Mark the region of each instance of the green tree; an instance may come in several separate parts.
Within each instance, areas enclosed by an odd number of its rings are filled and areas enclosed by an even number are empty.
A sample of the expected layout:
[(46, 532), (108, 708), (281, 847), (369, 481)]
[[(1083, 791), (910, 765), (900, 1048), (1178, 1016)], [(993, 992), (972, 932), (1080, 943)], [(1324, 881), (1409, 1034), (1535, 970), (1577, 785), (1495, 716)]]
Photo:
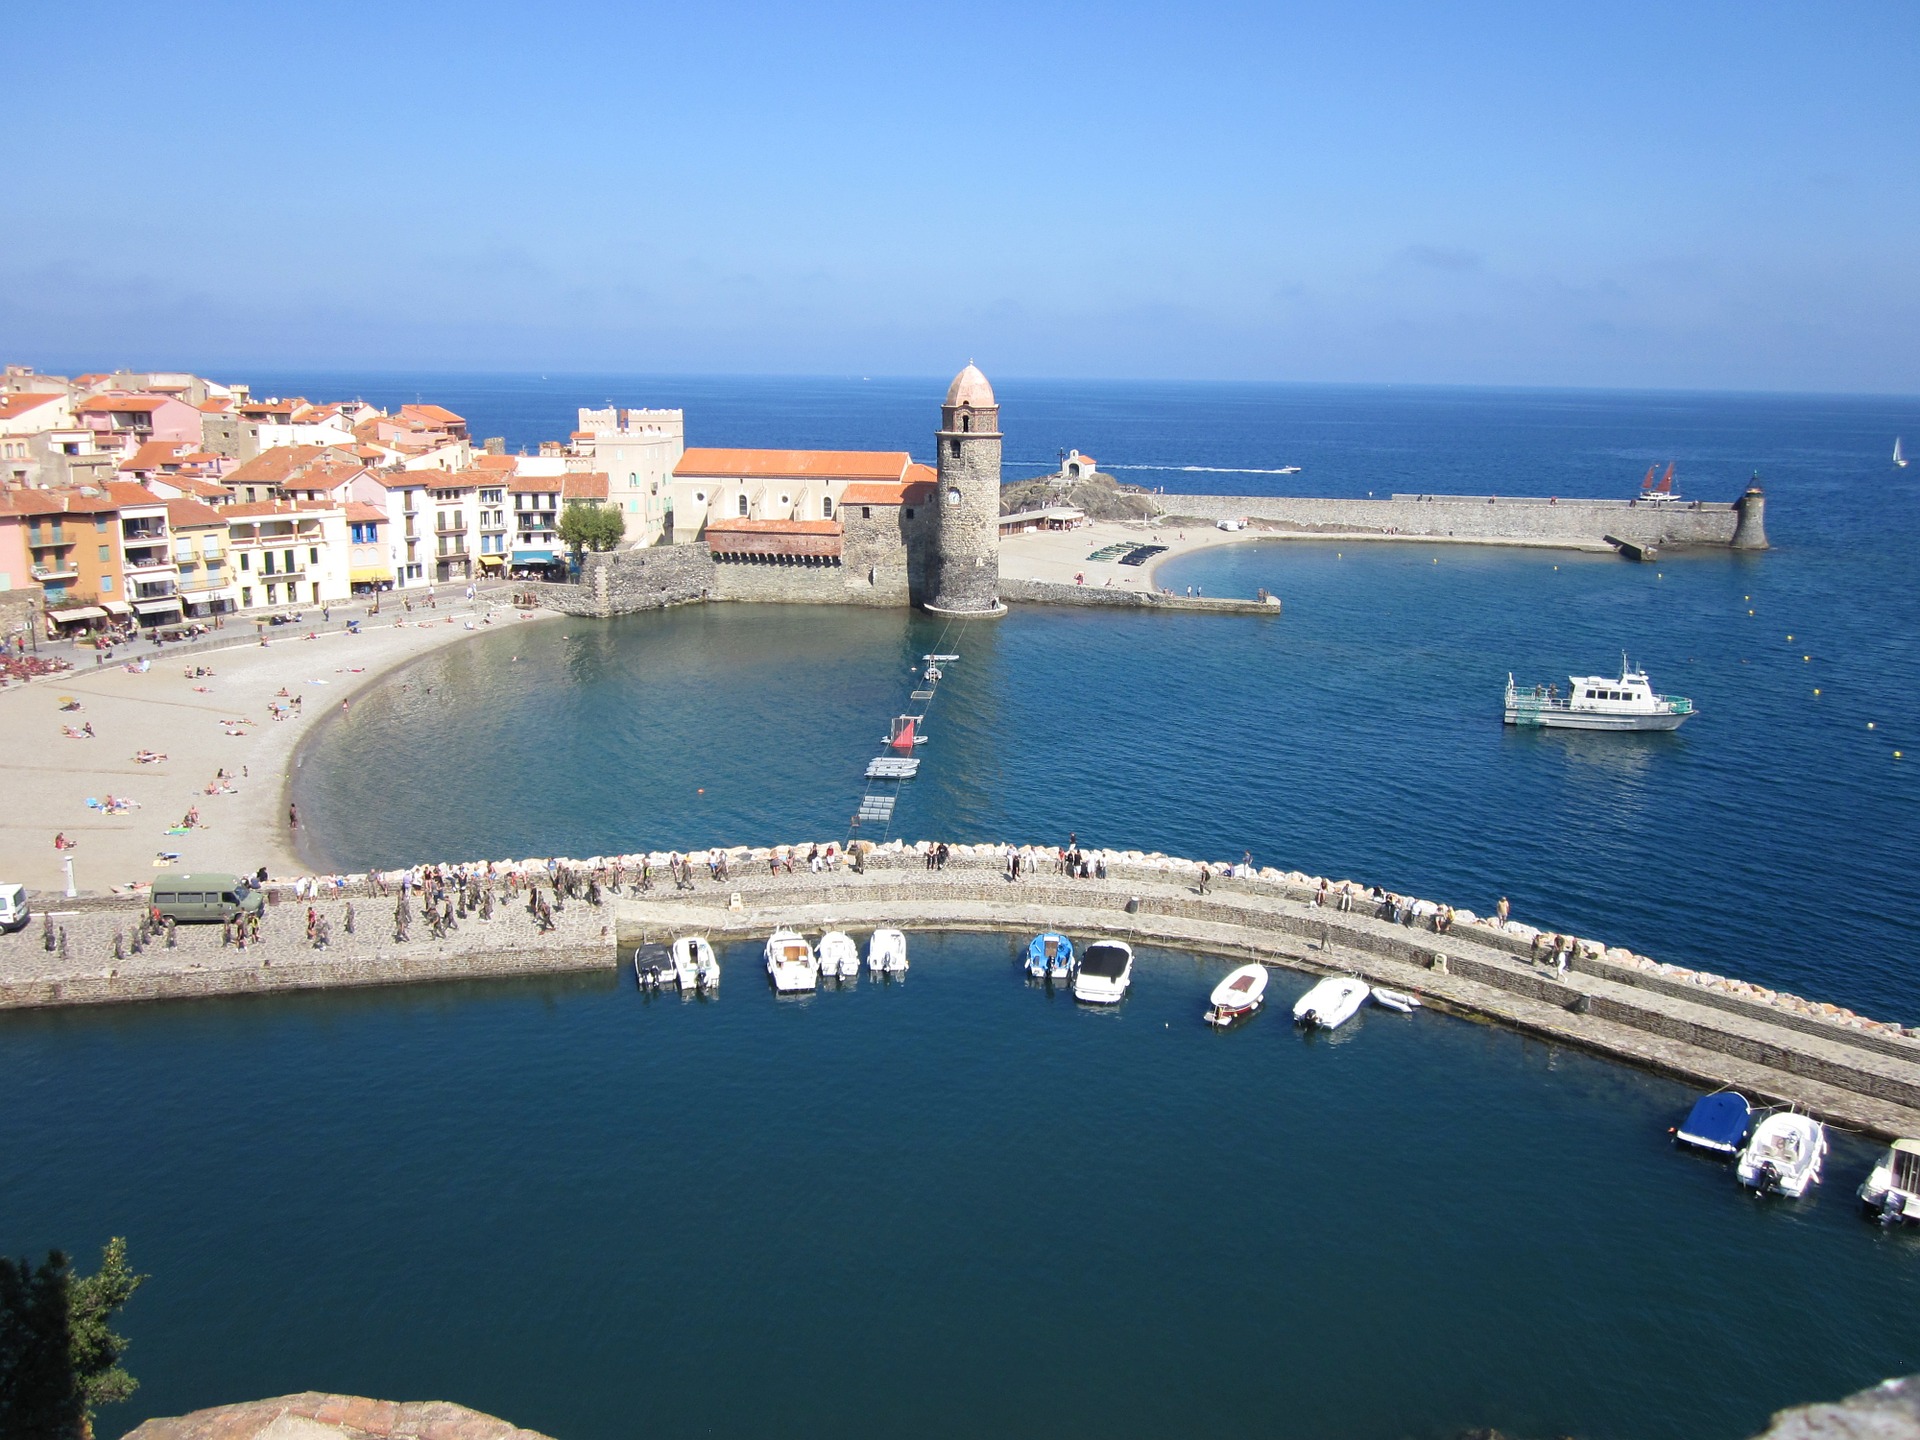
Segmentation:
[(0, 1435), (35, 1440), (91, 1440), (94, 1408), (127, 1399), (138, 1384), (118, 1363), (128, 1344), (109, 1324), (147, 1277), (132, 1273), (126, 1262), (126, 1240), (116, 1237), (105, 1248), (99, 1273), (75, 1277), (63, 1252), (55, 1251), (37, 1268), (24, 1260), (0, 1259)]
[(577, 562), (583, 550), (610, 551), (618, 545), (624, 536), (625, 526), (624, 515), (617, 508), (573, 502), (566, 506), (559, 519), (558, 534), (562, 541), (570, 547)]

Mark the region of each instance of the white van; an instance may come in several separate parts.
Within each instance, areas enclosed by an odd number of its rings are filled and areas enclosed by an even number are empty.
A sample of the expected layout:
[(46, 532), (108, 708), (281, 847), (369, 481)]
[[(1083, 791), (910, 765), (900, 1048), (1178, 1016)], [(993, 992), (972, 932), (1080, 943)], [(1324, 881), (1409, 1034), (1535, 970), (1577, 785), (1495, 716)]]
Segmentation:
[(31, 917), (24, 885), (16, 883), (0, 883), (0, 931), (17, 932), (26, 926)]

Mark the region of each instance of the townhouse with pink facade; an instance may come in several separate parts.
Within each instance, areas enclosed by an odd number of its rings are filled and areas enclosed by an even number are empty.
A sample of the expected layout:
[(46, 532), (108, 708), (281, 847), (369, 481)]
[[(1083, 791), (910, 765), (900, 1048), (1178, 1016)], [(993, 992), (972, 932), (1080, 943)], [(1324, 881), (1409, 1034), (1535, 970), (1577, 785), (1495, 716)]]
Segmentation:
[(110, 393), (92, 395), (74, 405), (75, 421), (93, 431), (101, 448), (131, 454), (141, 445), (154, 440), (190, 441), (198, 444), (202, 439), (201, 413), (197, 407), (171, 395)]

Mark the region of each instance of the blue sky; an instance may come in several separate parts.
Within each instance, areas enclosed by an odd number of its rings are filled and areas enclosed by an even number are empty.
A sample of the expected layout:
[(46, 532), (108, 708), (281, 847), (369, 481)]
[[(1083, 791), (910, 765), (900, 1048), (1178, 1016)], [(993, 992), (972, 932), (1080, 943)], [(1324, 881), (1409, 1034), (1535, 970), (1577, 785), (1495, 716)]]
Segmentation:
[(898, 4), (344, 4), (190, 4), (113, 19), (63, 6), (30, 6), (7, 22), (11, 130), (0, 188), (0, 355), (39, 364), (943, 374), (971, 356), (999, 374), (1920, 392), (1920, 6), (1897, 4), (902, 5)]

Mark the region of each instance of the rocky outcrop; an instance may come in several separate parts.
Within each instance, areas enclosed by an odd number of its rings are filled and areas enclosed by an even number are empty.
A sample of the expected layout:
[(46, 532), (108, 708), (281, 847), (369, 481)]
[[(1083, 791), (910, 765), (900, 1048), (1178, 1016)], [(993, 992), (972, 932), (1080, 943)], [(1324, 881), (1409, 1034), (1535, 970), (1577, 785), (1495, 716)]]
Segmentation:
[(1887, 1381), (1838, 1402), (1795, 1407), (1776, 1413), (1769, 1428), (1754, 1440), (1920, 1440), (1920, 1375)]
[(184, 1417), (151, 1419), (130, 1433), (126, 1440), (550, 1440), (539, 1434), (449, 1402), (392, 1402), (311, 1392), (196, 1411)]
[(1140, 520), (1152, 518), (1160, 509), (1153, 497), (1138, 489), (1123, 486), (1110, 475), (1097, 474), (1065, 486), (1057, 485), (1052, 477), (1003, 485), (1001, 491), (1001, 515), (1056, 505), (1069, 505), (1078, 508), (1095, 520)]

